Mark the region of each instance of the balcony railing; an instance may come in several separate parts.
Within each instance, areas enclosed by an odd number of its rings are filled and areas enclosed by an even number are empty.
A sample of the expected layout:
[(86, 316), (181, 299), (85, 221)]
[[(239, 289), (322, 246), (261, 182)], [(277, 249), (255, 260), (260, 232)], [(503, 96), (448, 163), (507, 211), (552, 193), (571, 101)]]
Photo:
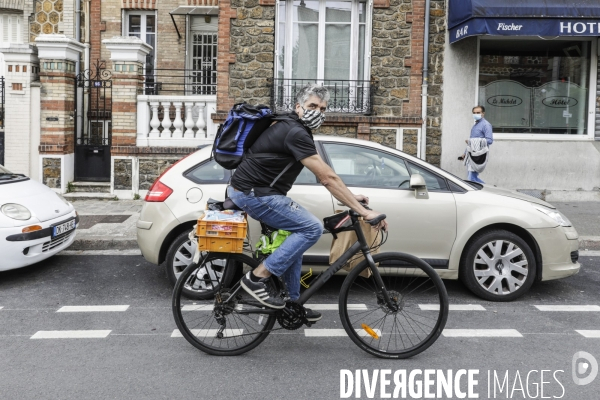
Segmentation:
[(314, 83), (329, 88), (330, 98), (328, 104), (327, 111), (337, 113), (371, 115), (373, 107), (373, 94), (375, 90), (375, 83), (370, 81), (358, 80), (331, 80), (297, 79), (274, 79), (272, 85), (271, 108), (279, 112), (283, 112), (292, 111), (295, 106), (297, 93), (301, 88), (310, 83)]
[(154, 69), (151, 73), (147, 73), (144, 77), (144, 83), (143, 94), (150, 95), (216, 95), (216, 69), (206, 68), (199, 70), (177, 69)]
[(216, 96), (208, 95), (166, 96), (144, 95), (138, 95), (137, 120), (137, 146), (178, 147), (194, 147), (199, 145), (213, 142), (217, 127), (209, 116), (216, 111)]

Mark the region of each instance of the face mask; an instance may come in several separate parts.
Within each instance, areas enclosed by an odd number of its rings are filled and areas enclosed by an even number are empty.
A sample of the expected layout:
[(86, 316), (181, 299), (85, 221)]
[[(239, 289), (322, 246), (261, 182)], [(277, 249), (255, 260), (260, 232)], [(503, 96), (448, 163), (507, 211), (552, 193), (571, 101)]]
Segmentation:
[(482, 117), (482, 115), (480, 114), (473, 114), (473, 117), (475, 121), (479, 121)]
[(306, 110), (302, 107), (304, 113), (301, 119), (302, 121), (309, 129), (314, 130), (319, 128), (325, 120), (325, 115), (317, 110)]

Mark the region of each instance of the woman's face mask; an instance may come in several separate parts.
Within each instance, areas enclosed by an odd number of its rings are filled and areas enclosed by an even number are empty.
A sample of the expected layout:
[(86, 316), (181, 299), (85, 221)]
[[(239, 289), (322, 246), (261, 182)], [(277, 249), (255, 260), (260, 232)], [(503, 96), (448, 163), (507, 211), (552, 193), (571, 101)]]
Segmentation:
[(320, 112), (319, 110), (307, 110), (302, 107), (303, 115), (301, 119), (305, 125), (312, 130), (318, 129), (322, 125), (325, 120), (325, 114)]

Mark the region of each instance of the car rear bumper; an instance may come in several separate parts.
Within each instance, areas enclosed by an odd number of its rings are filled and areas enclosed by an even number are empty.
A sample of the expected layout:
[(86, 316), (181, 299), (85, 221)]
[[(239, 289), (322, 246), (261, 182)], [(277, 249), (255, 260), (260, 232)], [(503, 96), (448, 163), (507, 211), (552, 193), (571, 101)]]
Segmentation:
[(179, 221), (164, 202), (146, 202), (143, 206), (139, 220), (136, 225), (137, 229), (137, 241), (142, 254), (147, 261), (154, 264), (159, 264), (159, 258), (161, 247), (167, 235), (180, 224)]
[(580, 264), (573, 260), (572, 253), (578, 250), (579, 246), (577, 231), (571, 227), (555, 227), (557, 228), (533, 229), (528, 229), (529, 233), (534, 237), (540, 249), (543, 263), (542, 272), (542, 281), (564, 278), (578, 273), (580, 269)]
[(70, 213), (46, 222), (35, 224), (42, 226), (42, 230), (25, 234), (21, 233), (22, 227), (8, 228), (4, 228), (0, 229), (0, 271), (10, 270), (27, 266), (42, 261), (63, 250), (71, 245), (76, 235), (77, 227), (73, 230), (57, 236), (53, 238), (51, 226), (75, 218), (78, 226), (78, 218), (74, 210)]

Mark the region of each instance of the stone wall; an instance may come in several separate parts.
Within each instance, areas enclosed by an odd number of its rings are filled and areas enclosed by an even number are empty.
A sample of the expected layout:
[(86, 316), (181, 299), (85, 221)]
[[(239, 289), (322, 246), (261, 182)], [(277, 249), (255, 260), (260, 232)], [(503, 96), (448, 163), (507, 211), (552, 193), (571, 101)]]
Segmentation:
[(446, 13), (445, 6), (446, 2), (442, 0), (432, 0), (430, 14), (429, 79), (427, 113), (426, 161), (440, 167), (441, 157), (441, 134), (443, 94), (443, 70), (444, 52), (446, 29)]
[(148, 190), (160, 174), (180, 159), (178, 158), (171, 158), (167, 159), (163, 158), (139, 158), (139, 190)]
[(61, 158), (43, 158), (43, 178), (42, 180), (44, 184), (51, 188), (61, 188)]
[(417, 155), (418, 131), (417, 129), (405, 129), (403, 135), (403, 142), (402, 151), (410, 155), (415, 156)]
[(410, 56), (411, 44), (410, 38), (412, 25), (406, 21), (407, 13), (413, 12), (410, 1), (396, 0), (390, 0), (390, 8), (374, 8), (373, 13), (373, 21), (371, 57), (371, 78), (379, 82), (373, 101), (375, 114), (379, 116), (403, 116), (403, 102), (408, 100), (410, 82), (409, 78), (410, 68), (405, 68), (405, 58)]
[(323, 125), (317, 130), (313, 132), (316, 135), (326, 135), (339, 136), (351, 138), (357, 138), (357, 126), (331, 126)]
[(132, 190), (132, 178), (133, 174), (132, 167), (132, 159), (114, 159), (114, 190)]
[(259, 6), (259, 0), (231, 0), (231, 6), (237, 9), (237, 17), (231, 20), (231, 43), (230, 51), (235, 54), (235, 62), (230, 66), (229, 95), (237, 102), (245, 101), (255, 104), (269, 104), (271, 96), (269, 78), (273, 78), (274, 64), (274, 40), (275, 6)]
[(378, 143), (396, 149), (396, 137), (397, 133), (396, 129), (370, 129), (370, 140)]

